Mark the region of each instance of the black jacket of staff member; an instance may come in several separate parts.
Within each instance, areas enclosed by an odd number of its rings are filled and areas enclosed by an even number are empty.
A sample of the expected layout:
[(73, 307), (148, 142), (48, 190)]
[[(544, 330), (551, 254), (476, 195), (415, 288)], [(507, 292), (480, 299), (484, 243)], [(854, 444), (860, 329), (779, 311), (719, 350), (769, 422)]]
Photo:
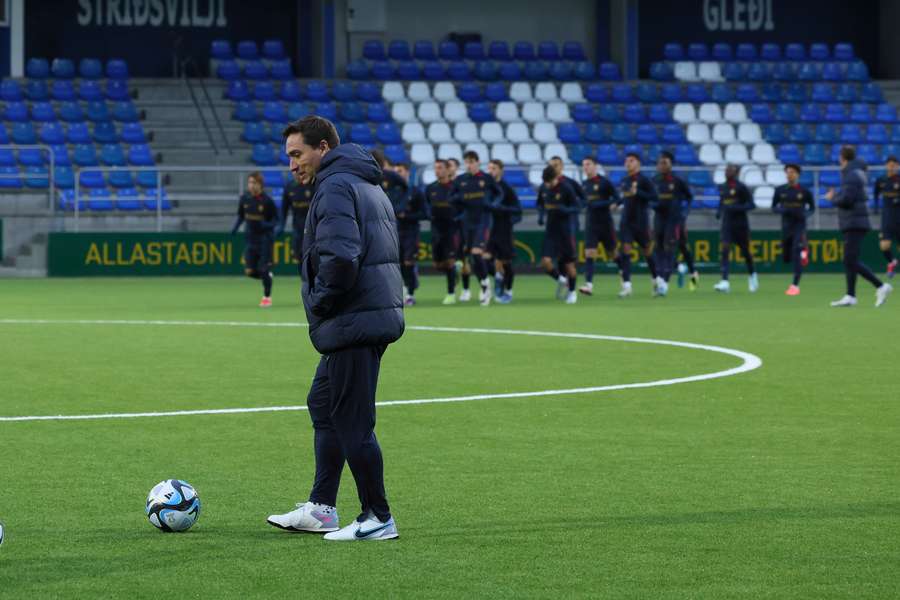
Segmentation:
[(343, 144), (327, 153), (323, 159), (316, 177), (316, 188), (309, 214), (303, 254), (303, 282), (302, 293), (312, 342), (318, 352), (328, 354), (347, 347), (385, 345), (399, 339), (404, 331), (403, 304), (397, 229), (392, 205), (381, 189), (382, 170), (366, 150), (355, 144)]
[(865, 164), (861, 160), (853, 159), (846, 164), (841, 172), (841, 183), (839, 189), (832, 199), (833, 204), (838, 208), (839, 227), (841, 231), (868, 231), (870, 227), (867, 206), (868, 199), (866, 191), (867, 180)]
[(737, 229), (749, 229), (749, 223), (748, 212), (756, 208), (752, 195), (746, 185), (738, 180), (736, 175), (728, 179), (719, 187), (720, 201), (716, 215), (716, 219), (722, 219), (722, 228)]

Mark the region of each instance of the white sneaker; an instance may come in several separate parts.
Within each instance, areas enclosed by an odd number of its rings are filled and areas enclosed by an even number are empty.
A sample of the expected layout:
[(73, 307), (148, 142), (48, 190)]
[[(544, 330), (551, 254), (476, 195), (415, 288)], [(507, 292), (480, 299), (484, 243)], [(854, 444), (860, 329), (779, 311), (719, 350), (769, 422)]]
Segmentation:
[(831, 302), (829, 306), (836, 307), (849, 307), (854, 306), (858, 303), (856, 297), (848, 295), (844, 295), (841, 299)]
[(452, 305), (456, 303), (457, 302), (456, 298), (454, 294), (447, 294), (443, 300), (442, 303), (444, 305)]
[(630, 281), (628, 282), (622, 282), (620, 291), (617, 296), (620, 298), (624, 298), (628, 297), (632, 295), (632, 285)]
[(754, 293), (759, 290), (759, 282), (757, 273), (754, 273), (749, 276), (748, 282), (748, 286), (749, 292)]
[(887, 299), (888, 295), (893, 291), (893, 287), (890, 284), (884, 283), (876, 290), (876, 299), (875, 306), (879, 307), (884, 304)]
[(730, 292), (730, 281), (722, 279), (714, 286), (714, 290), (722, 293), (726, 293)]
[(578, 291), (583, 294), (588, 295), (592, 295), (593, 291), (593, 286), (592, 282), (587, 282), (581, 286)]
[(489, 306), (492, 298), (493, 294), (491, 287), (489, 278), (486, 278), (481, 281), (482, 289), (479, 299), (481, 306)]
[(339, 529), (339, 521), (337, 512), (335, 507), (309, 502), (304, 503), (297, 503), (295, 510), (279, 515), (271, 515), (266, 519), (269, 524), (285, 530), (319, 533), (334, 532)]
[(668, 285), (666, 281), (662, 278), (658, 276), (654, 282), (654, 296), (663, 297), (667, 296), (668, 289)]
[(362, 522), (355, 520), (349, 525), (339, 530), (325, 535), (324, 539), (331, 541), (374, 541), (394, 539), (399, 537), (393, 516), (386, 522), (382, 522), (371, 514)]
[(467, 289), (464, 289), (461, 293), (459, 299), (460, 302), (467, 302), (471, 300), (471, 291)]
[(565, 297), (568, 287), (568, 281), (566, 277), (562, 275), (558, 275), (558, 282), (556, 292), (556, 299), (561, 300)]
[(574, 291), (570, 291), (567, 296), (565, 300), (566, 304), (572, 305), (576, 304), (577, 300), (577, 293)]

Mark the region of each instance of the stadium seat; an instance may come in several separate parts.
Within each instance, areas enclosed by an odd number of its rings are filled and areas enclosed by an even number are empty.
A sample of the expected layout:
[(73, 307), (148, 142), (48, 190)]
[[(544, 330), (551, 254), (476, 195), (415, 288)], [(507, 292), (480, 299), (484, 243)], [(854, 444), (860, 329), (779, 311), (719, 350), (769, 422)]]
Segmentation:
[(258, 144), (266, 142), (268, 138), (268, 133), (264, 125), (260, 122), (245, 122), (241, 139), (249, 143)]
[(2, 120), (9, 122), (26, 122), (30, 120), (28, 106), (25, 102), (15, 102), (7, 103), (3, 110)]
[(122, 211), (135, 211), (143, 209), (138, 190), (133, 187), (122, 187), (116, 190), (115, 203), (115, 209)]
[(733, 125), (729, 123), (718, 123), (713, 127), (711, 137), (713, 142), (721, 145), (733, 143), (737, 139)]
[(4, 79), (0, 85), (0, 100), (7, 102), (18, 102), (24, 100), (24, 95), (21, 86), (18, 81), (11, 79)]
[(50, 75), (50, 67), (48, 61), (42, 58), (30, 58), (26, 63), (26, 77), (29, 79), (47, 79)]
[(108, 60), (106, 66), (106, 76), (110, 79), (123, 81), (128, 79), (129, 73), (126, 61), (122, 59), (113, 58)]
[[(25, 94), (28, 100), (35, 101), (47, 101), (50, 97), (46, 81), (40, 80), (31, 80), (26, 83)], [(71, 85), (70, 81), (66, 82)]]
[(496, 111), (496, 116), (498, 121), (505, 122), (519, 121), (520, 119), (517, 105), (513, 102), (502, 102), (497, 104)]
[(39, 166), (44, 165), (47, 161), (44, 150), (33, 148), (24, 148), (17, 151), (17, 163), (24, 166)]
[(461, 58), (459, 46), (455, 42), (447, 41), (439, 43), (438, 50), (438, 59), (446, 61), (456, 61)]
[(663, 50), (663, 55), (665, 60), (670, 61), (677, 61), (684, 60), (685, 56), (684, 50), (681, 44), (677, 43), (665, 43)]
[[(38, 138), (41, 143), (49, 145), (64, 144), (65, 142), (65, 132), (62, 126), (59, 122), (44, 123), (40, 128)], [(6, 134), (5, 129), (3, 129), (3, 135)], [(8, 139), (7, 141), (1, 143), (8, 143)]]
[(841, 81), (845, 79), (845, 75), (839, 64), (829, 62), (822, 65), (821, 78), (826, 81)]
[(220, 61), (216, 68), (216, 73), (217, 77), (226, 81), (238, 80), (241, 76), (240, 67), (235, 60)]
[(466, 62), (457, 60), (450, 63), (447, 69), (447, 75), (449, 79), (456, 81), (468, 81), (472, 79), (472, 67)]
[(278, 39), (269, 39), (263, 41), (262, 50), (262, 57), (269, 60), (282, 60), (285, 56), (285, 52), (283, 42)]
[(522, 143), (531, 142), (532, 139), (529, 127), (525, 124), (521, 122), (514, 122), (507, 125), (505, 135), (506, 139), (511, 142), (519, 144)]
[(456, 89), (460, 100), (470, 103), (475, 102), (481, 102), (484, 98), (484, 93), (481, 85), (477, 83), (467, 82), (458, 85)]
[(260, 118), (256, 105), (251, 102), (238, 102), (235, 106), (235, 110), (233, 114), (233, 118), (239, 121), (246, 122), (258, 121)]
[(93, 170), (82, 170), (79, 174), (78, 179), (79, 185), (83, 188), (91, 189), (104, 188), (106, 187), (106, 179), (101, 171)]
[[(366, 112), (362, 104), (355, 102), (345, 102), (340, 105), (339, 116), (341, 121), (352, 123), (360, 123), (366, 121)], [(284, 119), (266, 119), (276, 122), (282, 122), (286, 121), (286, 114)], [(264, 119), (265, 117), (265, 108), (264, 110)], [(279, 103), (278, 107), (282, 107)]]
[[(522, 105), (521, 116), (522, 119), (529, 123), (537, 123), (546, 119), (544, 104), (540, 102), (532, 101), (534, 102), (527, 102)], [(499, 117), (499, 107), (498, 110), (498, 119), (502, 121)]]
[(402, 144), (390, 144), (384, 146), (384, 152), (389, 161), (395, 164), (400, 163), (410, 163), (410, 158), (405, 148)]
[(822, 105), (815, 103), (809, 103), (802, 106), (800, 113), (800, 120), (806, 123), (816, 123), (822, 120), (823, 116), (823, 113), (821, 109)]
[(372, 133), (371, 129), (368, 124), (362, 123), (355, 123), (350, 127), (349, 136), (351, 142), (366, 146), (371, 145), (375, 143), (375, 138)]
[(695, 63), (683, 61), (681, 62), (677, 62), (674, 67), (674, 76), (676, 80), (683, 81), (697, 81), (698, 79), (697, 71)]
[(811, 60), (819, 61), (823, 61), (829, 59), (830, 55), (829, 50), (827, 44), (821, 43), (814, 43), (810, 45), (809, 56)]
[(468, 112), (471, 120), (477, 122), (485, 122), (494, 120), (494, 112), (489, 104), (482, 102), (477, 102), (468, 104)]
[(422, 70), (422, 74), (425, 79), (431, 81), (438, 81), (446, 78), (446, 71), (442, 63), (435, 61), (424, 62)]
[(50, 70), (53, 77), (57, 79), (70, 79), (74, 78), (76, 73), (74, 64), (70, 59), (64, 58), (57, 58), (52, 61)]
[(687, 100), (693, 103), (698, 103), (696, 104), (707, 102), (711, 100), (710, 95), (706, 88), (705, 84), (695, 83), (688, 83), (685, 89), (685, 95)]
[(622, 79), (621, 73), (617, 64), (610, 62), (604, 62), (599, 67), (597, 75), (600, 80), (607, 81), (617, 81)]
[(470, 122), (458, 122), (453, 127), (452, 138), (461, 143), (472, 143), (482, 141), (489, 143), (494, 140), (483, 139), (479, 136), (477, 124)]
[(507, 41), (492, 41), (489, 46), (488, 51), (488, 57), (493, 60), (500, 61), (508, 61), (512, 60), (512, 55)]
[(229, 60), (233, 58), (232, 48), (230, 43), (228, 40), (220, 39), (216, 39), (211, 42), (210, 49), (210, 57), (215, 60)]
[[(154, 186), (141, 186), (146, 188), (143, 197), (143, 205), (146, 210), (156, 211), (157, 210), (166, 211), (171, 209), (171, 203), (164, 188), (157, 188), (154, 182)], [(155, 180), (155, 172), (149, 172), (148, 183), (151, 178)], [(140, 172), (138, 175), (139, 179), (144, 172)]]
[(125, 166), (126, 164), (125, 154), (121, 147), (117, 144), (104, 144), (101, 148), (99, 159), (101, 163), (107, 166)]
[(79, 74), (82, 79), (101, 79), (103, 76), (103, 66), (100, 60), (95, 58), (83, 58), (79, 61), (78, 70)]
[[(452, 82), (443, 81), (435, 84), (432, 93), (435, 100), (442, 102), (454, 101), (458, 100), (455, 88)], [(494, 85), (500, 85), (502, 88), (502, 84), (491, 84)]]
[(585, 127), (584, 134), (584, 139), (589, 142), (597, 144), (598, 143), (605, 143), (610, 141), (610, 135), (608, 129), (604, 126), (598, 123), (594, 123), (592, 122)]
[(583, 139), (581, 130), (577, 124), (573, 123), (562, 123), (557, 126), (557, 132), (559, 140), (568, 144), (574, 144), (581, 143)]
[(364, 80), (369, 78), (370, 72), (369, 66), (366, 61), (359, 59), (361, 60), (354, 60), (347, 63), (346, 69), (347, 77), (352, 80)]
[(724, 158), (722, 154), (722, 150), (720, 146), (712, 143), (704, 144), (700, 147), (699, 159), (702, 163), (708, 165), (719, 165), (724, 163)]
[(733, 50), (730, 44), (721, 42), (713, 44), (711, 56), (714, 61), (725, 62), (733, 60)]
[[(136, 108), (132, 102), (128, 101), (122, 102), (115, 102), (111, 104), (112, 108), (111, 115), (112, 119), (119, 122), (135, 122), (140, 120), (140, 116)], [(89, 103), (88, 108), (88, 118), (91, 119), (91, 106)], [(95, 114), (98, 118), (102, 115), (102, 111)], [(105, 106), (105, 104), (99, 103)]]
[(363, 45), (363, 57), (369, 60), (380, 61), (386, 60), (387, 57), (383, 43), (379, 40), (366, 40)]
[(667, 144), (682, 144), (687, 141), (684, 130), (681, 126), (674, 124), (668, 124), (663, 126), (661, 140)]
[(432, 98), (430, 89), (427, 83), (423, 82), (411, 82), (407, 89), (406, 95), (409, 100), (413, 102), (418, 103), (429, 100)]
[(549, 102), (547, 105), (546, 115), (547, 119), (555, 123), (569, 122), (572, 120), (568, 106), (565, 102)]
[(513, 52), (513, 56), (516, 61), (532, 61), (536, 59), (536, 55), (534, 47), (531, 42), (523, 41), (518, 41), (514, 43)]
[(23, 145), (37, 143), (37, 137), (31, 122), (18, 122), (14, 124), (10, 133), (10, 137), (13, 143)]
[[(421, 76), (421, 69), (418, 63), (411, 61), (402, 61), (397, 63), (396, 77), (402, 80), (418, 80)], [(380, 71), (373, 71), (377, 78), (387, 78), (385, 77), (379, 77)]]
[(91, 144), (93, 142), (87, 123), (82, 122), (80, 123), (73, 123), (68, 126), (66, 133), (66, 141), (71, 144)]
[(278, 164), (278, 160), (272, 147), (267, 143), (259, 143), (253, 145), (251, 153), (251, 160), (255, 165), (262, 166), (274, 166)]
[(153, 166), (155, 161), (150, 148), (148, 145), (136, 143), (130, 146), (126, 156), (128, 164), (134, 166)]
[(427, 133), (428, 141), (434, 144), (447, 143), (455, 141), (454, 137), (448, 124), (444, 122), (438, 122), (436, 123), (432, 123), (428, 126)]
[(737, 131), (737, 139), (743, 143), (750, 145), (758, 143), (762, 141), (762, 133), (758, 124), (754, 123), (746, 122), (740, 124)]
[(634, 142), (634, 135), (631, 126), (625, 123), (614, 123), (610, 130), (610, 137), (612, 141), (618, 144), (628, 144)]
[(119, 136), (115, 125), (111, 122), (102, 122), (96, 124), (93, 129), (92, 137), (94, 142), (104, 144), (118, 143), (119, 139)]
[(683, 94), (682, 85), (675, 83), (661, 85), (660, 91), (661, 101), (668, 103), (679, 103), (686, 99)]
[(556, 125), (548, 122), (541, 122), (534, 125), (533, 136), (536, 142), (543, 144), (554, 143), (559, 142), (559, 138)]
[(858, 61), (849, 64), (846, 73), (846, 79), (850, 81), (865, 82), (869, 80), (869, 74), (865, 63)]
[(437, 60), (437, 57), (433, 43), (429, 40), (418, 40), (414, 42), (413, 49), (413, 58), (417, 60), (426, 61), (432, 61)]
[(259, 81), (253, 87), (253, 96), (255, 100), (266, 102), (275, 100), (277, 96), (274, 84), (268, 81)]
[(135, 183), (133, 174), (127, 170), (112, 170), (108, 176), (108, 181), (111, 187), (119, 189), (126, 188), (134, 188)]
[(803, 154), (803, 163), (816, 166), (824, 165), (828, 162), (828, 158), (826, 154), (825, 147), (821, 144), (809, 144), (804, 147)]
[(486, 57), (485, 50), (483, 44), (479, 41), (469, 41), (464, 44), (463, 49), (463, 59), (475, 61), (483, 61)]
[(251, 60), (244, 63), (243, 68), (243, 75), (245, 79), (256, 81), (260, 81), (268, 79), (269, 73), (265, 64), (259, 60)]
[(753, 84), (740, 84), (735, 91), (735, 97), (737, 101), (745, 103), (755, 103), (760, 101), (759, 89)]
[(423, 143), (417, 143), (411, 145), (411, 159), (414, 164), (419, 165), (432, 165), (436, 158), (433, 146), (431, 144)]
[(31, 105), (31, 120), (37, 122), (55, 122), (57, 119), (53, 106), (50, 102), (36, 102)]
[(440, 107), (436, 102), (429, 101), (419, 104), (417, 111), (417, 116), (419, 120), (425, 123), (435, 122), (443, 120)]
[(647, 114), (647, 118), (650, 122), (667, 124), (672, 122), (672, 118), (669, 107), (664, 104), (650, 104)]
[(797, 146), (793, 144), (784, 144), (779, 147), (777, 155), (779, 160), (783, 163), (801, 163), (801, 155)]
[(722, 81), (723, 79), (719, 65), (717, 62), (701, 62), (698, 67), (697, 75), (700, 80), (704, 81), (713, 82)]
[(688, 58), (693, 61), (704, 61), (709, 59), (709, 49), (704, 43), (692, 43), (688, 45), (687, 52)]
[(237, 43), (236, 50), (237, 57), (242, 60), (249, 61), (254, 61), (259, 59), (259, 51), (256, 43), (251, 40), (242, 40)]
[(875, 117), (876, 120), (882, 123), (893, 123), (897, 122), (897, 110), (892, 104), (882, 103), (877, 106)]
[(723, 120), (722, 112), (718, 104), (710, 103), (705, 103), (700, 106), (698, 113), (698, 119), (703, 122), (710, 123), (715, 123)]
[(686, 124), (694, 122), (698, 120), (693, 104), (682, 103), (674, 105), (673, 114), (673, 119), (679, 123)]
[(855, 103), (851, 105), (850, 114), (850, 120), (853, 122), (862, 123), (866, 123), (870, 121), (872, 117), (871, 111), (869, 105), (864, 103)]
[(228, 81), (226, 89), (224, 93), (225, 98), (234, 101), (243, 101), (251, 99), (251, 94), (246, 82), (240, 80)]
[(485, 100), (492, 102), (498, 102), (510, 100), (505, 84), (498, 82), (494, 82), (486, 85), (484, 91)]

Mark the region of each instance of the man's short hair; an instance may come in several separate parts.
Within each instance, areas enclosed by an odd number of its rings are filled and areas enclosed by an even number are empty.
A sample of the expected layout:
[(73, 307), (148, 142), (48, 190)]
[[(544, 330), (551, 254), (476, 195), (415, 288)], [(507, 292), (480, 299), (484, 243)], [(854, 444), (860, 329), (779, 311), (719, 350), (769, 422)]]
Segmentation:
[(627, 152), (625, 155), (626, 160), (629, 157), (634, 157), (638, 162), (642, 162), (642, 158), (640, 154), (632, 151), (633, 152)]
[(556, 161), (563, 162), (561, 157), (557, 155), (555, 155), (550, 158), (550, 161)]
[(313, 147), (318, 147), (323, 140), (328, 143), (330, 149), (336, 148), (340, 143), (340, 139), (336, 130), (332, 122), (325, 118), (315, 115), (308, 115), (287, 125), (282, 132), (282, 137), (285, 141), (290, 135), (299, 134), (301, 135), (305, 144)]
[(849, 145), (841, 146), (840, 153), (840, 157), (849, 162), (856, 158), (856, 150), (854, 146)]
[(887, 157), (886, 162), (887, 163), (895, 163), (900, 164), (900, 161), (895, 155), (891, 155)]
[(553, 181), (557, 178), (557, 172), (555, 168), (549, 165), (544, 168), (542, 175), (542, 181), (545, 183), (549, 183)]
[(595, 156), (591, 155), (590, 155), (583, 157), (582, 161), (587, 160), (595, 164), (598, 164), (598, 161)]
[(674, 156), (670, 151), (664, 150), (659, 153), (659, 158), (663, 158), (667, 159), (671, 162), (674, 163)]
[(472, 150), (468, 150), (470, 151), (466, 151), (463, 155), (463, 159), (466, 160), (470, 160), (479, 161), (480, 159), (478, 153)]
[(786, 163), (784, 167), (785, 171), (788, 169), (792, 169), (796, 171), (798, 174), (802, 172), (802, 170), (799, 164), (793, 163)]
[(254, 171), (248, 174), (247, 178), (256, 181), (260, 186), (264, 186), (264, 180), (262, 174), (258, 171)]
[(409, 163), (403, 162), (396, 162), (398, 163), (393, 163), (394, 168), (404, 168), (408, 171), (410, 170), (410, 166)]
[(447, 164), (451, 163), (458, 167), (460, 164), (459, 160), (453, 157), (446, 159)]
[(504, 164), (502, 160), (498, 159), (493, 159), (488, 162), (491, 164), (493, 164), (497, 166), (500, 170), (504, 170)]
[(446, 168), (450, 167), (449, 166), (449, 161), (446, 159), (441, 159), (439, 158), (435, 160), (435, 163), (439, 163), (443, 165)]

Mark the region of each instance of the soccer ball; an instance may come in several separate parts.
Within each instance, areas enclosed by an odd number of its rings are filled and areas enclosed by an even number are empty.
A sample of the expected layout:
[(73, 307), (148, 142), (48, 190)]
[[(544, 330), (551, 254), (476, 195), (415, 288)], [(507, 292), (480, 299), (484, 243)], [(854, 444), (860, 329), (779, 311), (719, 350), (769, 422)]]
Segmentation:
[(199, 517), (201, 506), (199, 497), (195, 489), (189, 484), (182, 480), (170, 479), (161, 482), (154, 486), (148, 496), (146, 504), (146, 514), (151, 524), (165, 532), (175, 532), (186, 531), (195, 524)]

